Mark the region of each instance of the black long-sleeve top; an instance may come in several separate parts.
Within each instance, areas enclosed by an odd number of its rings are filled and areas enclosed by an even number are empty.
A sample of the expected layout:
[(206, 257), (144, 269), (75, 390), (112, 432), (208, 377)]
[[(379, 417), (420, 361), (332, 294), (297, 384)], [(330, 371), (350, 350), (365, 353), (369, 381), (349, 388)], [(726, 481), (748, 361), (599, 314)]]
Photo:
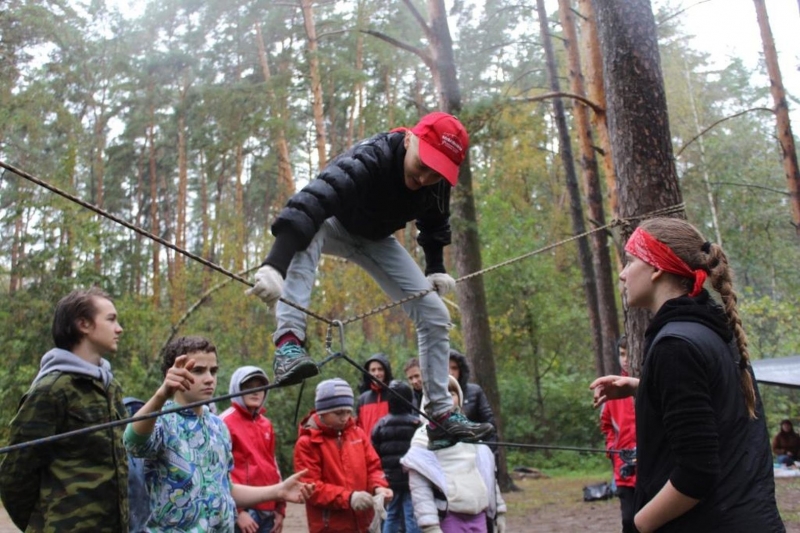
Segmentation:
[(636, 497), (637, 511), (652, 499), (669, 480), (679, 492), (702, 501), (689, 512), (658, 529), (663, 532), (700, 533), (718, 532), (741, 533), (756, 531), (763, 533), (784, 531), (775, 503), (771, 453), (760, 396), (757, 389), (757, 419), (750, 420), (740, 384), (739, 355), (724, 313), (704, 291), (698, 298), (681, 297), (666, 302), (656, 315), (646, 333), (646, 355), (636, 399), (636, 411), (638, 455)]

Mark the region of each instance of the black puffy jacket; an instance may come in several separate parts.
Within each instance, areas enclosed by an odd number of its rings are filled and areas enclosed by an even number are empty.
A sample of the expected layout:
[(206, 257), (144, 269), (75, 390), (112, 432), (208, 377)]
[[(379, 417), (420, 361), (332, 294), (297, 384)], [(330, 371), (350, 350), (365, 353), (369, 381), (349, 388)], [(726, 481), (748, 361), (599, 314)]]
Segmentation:
[(350, 233), (372, 240), (380, 240), (405, 227), (409, 221), (415, 220), (419, 231), (417, 239), (426, 256), (426, 274), (444, 272), (443, 247), (451, 242), (449, 218), (450, 185), (444, 179), (435, 185), (412, 191), (405, 186), (403, 165), (406, 152), (403, 141), (404, 130), (378, 134), (357, 144), (328, 163), (318, 176), (290, 199), (273, 224), (271, 230), (276, 239), (265, 262), (284, 274), (295, 253), (306, 248), (327, 218), (335, 216)]
[(394, 491), (408, 491), (408, 474), (403, 471), (400, 460), (408, 451), (412, 437), (422, 422), (413, 412), (410, 405), (413, 400), (413, 392), (409, 385), (401, 381), (395, 380), (388, 387), (402, 397), (398, 398), (393, 394), (388, 394), (389, 414), (380, 419), (372, 429), (371, 438), (373, 446), (380, 457), (383, 469), (390, 486)]

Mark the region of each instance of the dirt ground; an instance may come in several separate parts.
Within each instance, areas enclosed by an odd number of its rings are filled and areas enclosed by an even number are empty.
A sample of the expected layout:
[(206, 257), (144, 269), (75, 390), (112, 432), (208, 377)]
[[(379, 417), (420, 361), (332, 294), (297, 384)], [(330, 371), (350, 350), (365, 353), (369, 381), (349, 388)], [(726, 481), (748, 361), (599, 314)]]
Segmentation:
[[(509, 533), (615, 533), (620, 531), (618, 500), (582, 502), (582, 489), (585, 485), (603, 481), (602, 479), (586, 478), (551, 478), (547, 479), (524, 479), (516, 482), (522, 490), (504, 495), (509, 508), (507, 523)], [(787, 533), (800, 533), (800, 477), (776, 479), (776, 491), (779, 507), (786, 526)], [(307, 531), (304, 506), (289, 504), (283, 533), (301, 533)], [(4, 510), (0, 508), (0, 533), (10, 533), (18, 531), (13, 525)]]

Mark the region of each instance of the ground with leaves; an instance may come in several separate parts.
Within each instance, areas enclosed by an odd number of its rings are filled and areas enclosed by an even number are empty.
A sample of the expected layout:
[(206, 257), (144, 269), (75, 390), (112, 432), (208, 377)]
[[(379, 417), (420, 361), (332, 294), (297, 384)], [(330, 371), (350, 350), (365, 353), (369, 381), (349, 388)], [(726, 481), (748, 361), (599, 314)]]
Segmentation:
[[(504, 495), (509, 507), (507, 524), (509, 533), (584, 533), (588, 531), (596, 533), (614, 533), (619, 531), (619, 500), (582, 502), (582, 489), (585, 485), (604, 481), (599, 478), (580, 477), (570, 478), (559, 477), (546, 479), (524, 479), (516, 482), (521, 490)], [(787, 533), (800, 533), (800, 478), (776, 479), (776, 489), (780, 510), (785, 523)], [(303, 506), (289, 504), (283, 533), (299, 533), (308, 531)], [(0, 509), (0, 533), (16, 532), (4, 510)]]

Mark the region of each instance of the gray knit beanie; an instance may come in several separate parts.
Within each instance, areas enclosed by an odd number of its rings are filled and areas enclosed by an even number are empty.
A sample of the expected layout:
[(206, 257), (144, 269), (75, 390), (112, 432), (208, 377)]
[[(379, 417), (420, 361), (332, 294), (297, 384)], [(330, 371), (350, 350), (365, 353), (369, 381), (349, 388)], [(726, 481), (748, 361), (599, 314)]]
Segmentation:
[(354, 402), (354, 395), (352, 389), (346, 381), (337, 377), (320, 382), (316, 387), (315, 408), (318, 414), (322, 414), (344, 408), (352, 409)]

